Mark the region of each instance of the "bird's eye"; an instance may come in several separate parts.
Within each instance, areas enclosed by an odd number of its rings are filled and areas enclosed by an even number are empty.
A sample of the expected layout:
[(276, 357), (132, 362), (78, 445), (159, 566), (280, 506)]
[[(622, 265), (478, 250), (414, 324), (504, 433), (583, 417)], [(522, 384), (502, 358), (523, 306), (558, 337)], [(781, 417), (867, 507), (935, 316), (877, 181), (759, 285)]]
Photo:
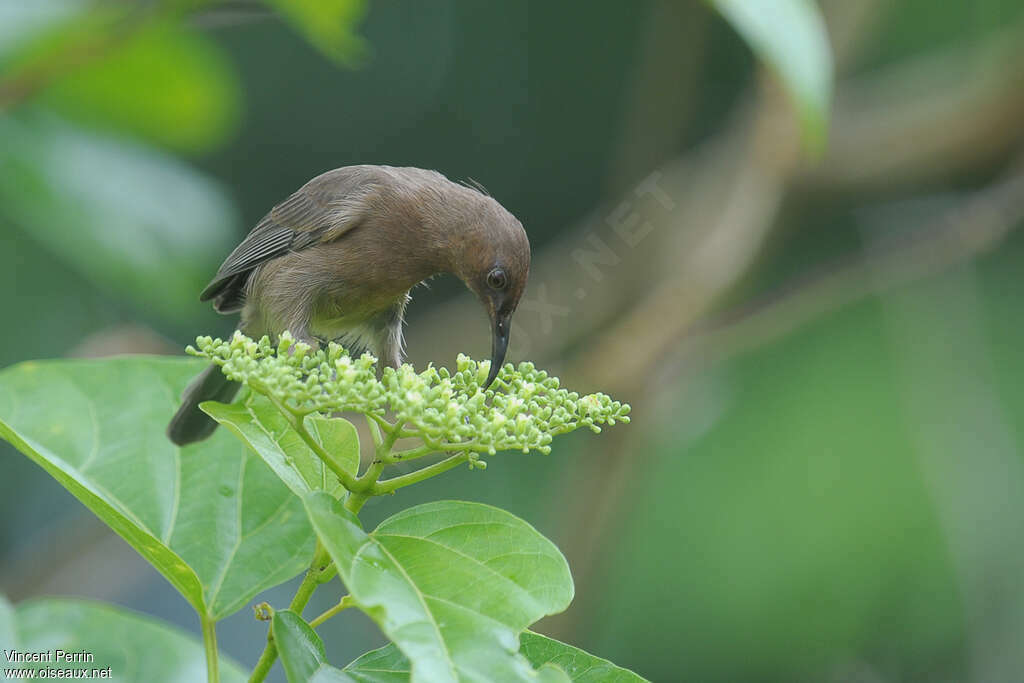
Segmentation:
[(502, 290), (506, 288), (508, 281), (505, 271), (500, 268), (494, 268), (487, 274), (487, 284), (491, 289), (498, 290)]

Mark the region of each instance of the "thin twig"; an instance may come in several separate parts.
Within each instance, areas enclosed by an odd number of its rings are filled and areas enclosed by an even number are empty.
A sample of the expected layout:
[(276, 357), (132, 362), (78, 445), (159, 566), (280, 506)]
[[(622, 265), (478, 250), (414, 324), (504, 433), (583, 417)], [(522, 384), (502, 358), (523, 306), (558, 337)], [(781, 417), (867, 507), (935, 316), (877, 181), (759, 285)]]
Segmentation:
[[(318, 540), (316, 549), (308, 570), (296, 593), (287, 608), (300, 616), (317, 588), (323, 583), (327, 574), (333, 572), (334, 568), (331, 558)], [(249, 683), (259, 683), (264, 680), (276, 660), (278, 654), (272, 631), (268, 630), (267, 643), (249, 679)]]
[(1014, 230), (1024, 227), (1024, 170), (1019, 170), (985, 188), (974, 193), (925, 224), (885, 239), (883, 245), (842, 260), (809, 276), (800, 275), (792, 278), (799, 286), (787, 285), (758, 303), (726, 314), (701, 326), (664, 361), (663, 365), (674, 367), (698, 357), (705, 363), (718, 363), (734, 355), (777, 339), (812, 320), (860, 299), (947, 269), (996, 247)]
[(470, 460), (470, 452), (460, 452), (433, 464), (410, 473), (381, 481), (377, 483), (373, 490), (375, 495), (384, 495), (395, 491), (400, 488), (420, 482), (449, 470)]
[(356, 606), (355, 599), (350, 595), (344, 595), (337, 604), (326, 610), (308, 623), (310, 626), (315, 628), (342, 611), (352, 607)]

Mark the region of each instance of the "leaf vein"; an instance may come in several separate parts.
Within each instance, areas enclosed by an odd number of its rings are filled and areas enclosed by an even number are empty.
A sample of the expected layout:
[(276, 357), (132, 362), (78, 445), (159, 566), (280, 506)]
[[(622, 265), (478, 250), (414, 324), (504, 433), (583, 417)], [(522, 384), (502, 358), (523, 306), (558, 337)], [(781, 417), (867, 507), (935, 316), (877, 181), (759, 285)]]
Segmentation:
[(245, 469), (249, 459), (247, 453), (243, 458), (239, 469), (239, 473), (236, 491), (237, 492), (236, 517), (236, 540), (219, 573), (218, 579), (210, 595), (209, 601), (207, 605), (207, 609), (215, 603), (225, 580), (229, 569), (236, 555), (242, 544), (242, 487), (244, 480)]
[(457, 680), (458, 676), (454, 660), (453, 660), (447, 644), (441, 633), (440, 627), (435, 617), (427, 604), (426, 597), (419, 588), (406, 571), (404, 567), (392, 554), (384, 545), (372, 539), (374, 543), (391, 561), (399, 570), (417, 596), (425, 612), (429, 617), (429, 622), (433, 627), (438, 638), (439, 643), (445, 655), (446, 662), (453, 677)]
[[(445, 549), (479, 566), (494, 576), (499, 578), (517, 587), (524, 595), (528, 599), (530, 604), (534, 609), (544, 613), (544, 609), (527, 587), (517, 582), (510, 577), (500, 573), (480, 560), (452, 547), (429, 538), (402, 534), (390, 533), (382, 535), (386, 536), (406, 538), (432, 544)], [(380, 537), (375, 532), (376, 538)], [(538, 553), (538, 556), (543, 556)]]

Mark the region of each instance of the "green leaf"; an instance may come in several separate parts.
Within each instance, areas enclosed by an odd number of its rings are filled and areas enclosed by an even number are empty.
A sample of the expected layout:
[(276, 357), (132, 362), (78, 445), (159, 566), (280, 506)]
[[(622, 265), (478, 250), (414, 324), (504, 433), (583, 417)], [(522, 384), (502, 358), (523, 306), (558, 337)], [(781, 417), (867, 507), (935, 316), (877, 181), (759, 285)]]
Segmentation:
[[(16, 610), (17, 649), (26, 652), (52, 652), (57, 649), (73, 652), (89, 652), (94, 661), (86, 663), (71, 663), (59, 662), (17, 665), (38, 668), (110, 668), (112, 680), (156, 683), (206, 680), (205, 654), (201, 643), (192, 635), (157, 620), (116, 607), (82, 600), (60, 599), (42, 599), (21, 603)], [(220, 661), (220, 680), (225, 683), (246, 681), (247, 676), (236, 663), (221, 654)]]
[(543, 683), (570, 683), (571, 680), (565, 672), (559, 666), (548, 663), (540, 666), (537, 671), (537, 680)]
[(289, 610), (275, 611), (272, 623), (274, 639), (289, 683), (354, 683), (354, 679), (327, 662), (323, 643), (314, 630), (297, 614)]
[[(241, 96), (240, 87), (232, 67), (217, 45), (201, 33), (191, 31), (176, 23), (153, 23), (133, 33), (106, 54), (56, 80), (43, 91), (42, 100), (77, 121), (139, 136), (176, 150), (195, 153), (208, 150), (224, 140), (235, 128), (239, 118)], [(59, 42), (53, 49), (64, 49)]]
[(366, 3), (362, 0), (265, 0), (267, 4), (274, 8), (300, 31), (310, 43), (331, 59), (344, 63), (352, 64), (361, 56), (364, 50), (363, 42), (353, 31), (366, 12)]
[[(409, 661), (393, 643), (382, 648), (366, 653), (347, 666), (342, 671), (350, 676), (349, 680), (359, 683), (409, 683), (411, 674)], [(570, 683), (571, 680), (566, 672), (555, 664), (540, 662), (533, 680), (542, 683)], [(483, 680), (491, 680), (489, 671), (484, 670), (478, 677)]]
[(342, 669), (360, 683), (408, 683), (411, 674), (409, 660), (393, 643), (364, 654)]
[(36, 108), (0, 118), (0, 211), (26, 234), (105, 289), (176, 320), (196, 315), (195, 296), (228, 248), (238, 217), (220, 187), (203, 175), (167, 155), (123, 141), (84, 132)]
[[(358, 472), (360, 461), (360, 444), (357, 430), (353, 424), (344, 418), (327, 417), (319, 415), (310, 415), (305, 418), (306, 427), (313, 437), (323, 448), (335, 464), (354, 477)], [(321, 486), (322, 489), (329, 490), (326, 486)]]
[(0, 435), (48, 472), (147, 559), (173, 584), (197, 611), (217, 620), (238, 610), (257, 593), (288, 580), (304, 568), (313, 552), (314, 537), (300, 503), (264, 463), (224, 430), (198, 444), (178, 449), (163, 434), (185, 385), (204, 365), (192, 360), (135, 356), (97, 361), (48, 361), (23, 363), (0, 372)]
[(306, 507), (318, 535), (335, 562), (342, 579), (359, 607), (378, 623), (384, 632), (412, 660), (412, 681), (442, 682), (478, 678), (482, 672), (499, 681), (536, 681), (537, 673), (518, 652), (520, 631), (544, 616), (565, 610), (573, 596), (573, 584), (565, 559), (554, 545), (525, 522), (502, 510), (473, 502), (443, 501), (413, 507), (387, 519), (369, 536), (361, 529), (358, 519), (325, 493), (314, 493), (306, 498)]
[(607, 660), (595, 656), (575, 647), (530, 631), (525, 631), (520, 638), (521, 647), (520, 651), (536, 668), (549, 663), (556, 665), (565, 672), (573, 683), (644, 683), (645, 679), (630, 671), (617, 666)]
[[(520, 637), (520, 651), (534, 667), (540, 668), (553, 665), (558, 667), (558, 672), (574, 683), (644, 683), (645, 679), (604, 659), (592, 655), (572, 646), (530, 631), (524, 631)], [(366, 653), (345, 667), (344, 671), (360, 683), (408, 683), (410, 675), (409, 661), (393, 643), (382, 648)]]
[[(241, 438), (277, 475), (300, 499), (315, 490), (325, 490), (337, 497), (343, 488), (337, 478), (310, 449), (288, 422), (269, 400), (258, 394), (250, 393), (243, 401), (228, 405), (212, 402), (202, 404), (201, 409)], [(308, 416), (306, 420), (307, 430), (344, 469), (355, 477), (359, 464), (359, 445), (358, 434), (354, 426), (345, 419)]]
[(748, 0), (710, 0), (711, 4), (743, 38), (760, 58), (775, 70), (792, 98), (799, 113), (806, 143), (812, 150), (819, 151), (825, 142), (833, 85), (833, 65), (826, 27), (818, 7), (813, 0), (775, 0), (771, 2), (759, 2)]

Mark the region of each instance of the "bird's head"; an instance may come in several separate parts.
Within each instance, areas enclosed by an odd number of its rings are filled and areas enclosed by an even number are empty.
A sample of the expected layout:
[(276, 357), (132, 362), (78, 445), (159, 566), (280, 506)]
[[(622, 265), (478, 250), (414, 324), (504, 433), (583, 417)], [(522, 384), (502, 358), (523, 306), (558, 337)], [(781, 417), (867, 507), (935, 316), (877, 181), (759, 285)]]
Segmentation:
[(530, 245), (522, 224), (496, 201), (486, 196), (479, 211), (475, 213), (465, 231), (457, 259), (457, 276), (475, 293), (487, 312), (490, 320), (492, 337), (491, 367), (484, 388), (490, 386), (503, 365), (509, 341), (511, 318), (518, 305), (528, 277), (530, 262)]

